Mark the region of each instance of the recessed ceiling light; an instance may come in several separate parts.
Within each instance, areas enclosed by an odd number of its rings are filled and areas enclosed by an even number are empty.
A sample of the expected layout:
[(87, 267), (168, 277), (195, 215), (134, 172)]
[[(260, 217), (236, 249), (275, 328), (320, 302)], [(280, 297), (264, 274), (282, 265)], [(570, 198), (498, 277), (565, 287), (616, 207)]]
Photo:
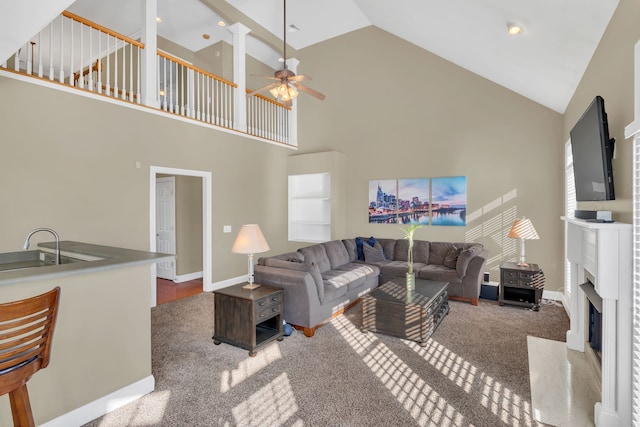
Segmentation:
[(516, 24), (510, 23), (507, 25), (508, 33), (511, 35), (517, 35), (523, 33), (523, 28)]
[(162, 21), (163, 20), (159, 17), (156, 17), (156, 21), (157, 23), (161, 23)]
[(223, 20), (218, 21), (218, 26), (223, 27), (227, 26), (226, 25), (226, 22)]

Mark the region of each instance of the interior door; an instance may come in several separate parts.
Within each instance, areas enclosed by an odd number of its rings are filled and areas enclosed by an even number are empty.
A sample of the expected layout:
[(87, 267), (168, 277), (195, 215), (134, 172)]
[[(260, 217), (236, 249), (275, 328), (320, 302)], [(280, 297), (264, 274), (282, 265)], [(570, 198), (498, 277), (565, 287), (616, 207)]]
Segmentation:
[[(175, 215), (175, 177), (156, 178), (156, 252), (175, 254), (176, 250)], [(157, 277), (170, 280), (175, 280), (175, 261), (168, 261), (157, 264)]]

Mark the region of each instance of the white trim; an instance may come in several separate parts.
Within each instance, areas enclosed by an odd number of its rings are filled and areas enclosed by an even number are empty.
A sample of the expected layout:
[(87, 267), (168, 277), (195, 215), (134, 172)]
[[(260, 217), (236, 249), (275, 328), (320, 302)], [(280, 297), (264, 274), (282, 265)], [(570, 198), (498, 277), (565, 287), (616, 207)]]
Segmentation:
[(175, 276), (175, 280), (172, 281), (175, 283), (181, 283), (202, 278), (203, 278), (203, 271), (198, 271), (200, 272), (196, 272), (182, 275), (177, 275)]
[(3, 70), (0, 70), (0, 76), (22, 81), (27, 83), (34, 84), (65, 92), (72, 94), (118, 105), (124, 107), (160, 116), (169, 119), (176, 120), (238, 136), (244, 138), (250, 139), (293, 150), (298, 150), (298, 146), (293, 146), (282, 142), (273, 141), (239, 131), (222, 127), (204, 122), (191, 118), (165, 112), (165, 111), (148, 106), (128, 102), (115, 98), (109, 96), (96, 94), (88, 91), (82, 90), (59, 83)]
[(80, 426), (132, 402), (155, 390), (155, 380), (152, 374), (149, 376), (104, 396), (45, 423), (41, 424), (41, 427), (61, 427)]
[[(150, 252), (156, 252), (156, 239), (155, 235), (156, 231), (156, 178), (157, 174), (163, 174), (189, 176), (202, 177), (203, 229), (203, 290), (207, 290), (211, 286), (212, 274), (212, 173), (207, 171), (201, 171), (155, 166), (150, 166), (150, 197), (149, 220), (150, 225), (149, 234)], [(152, 295), (155, 296), (156, 279), (154, 274), (151, 285)], [(151, 306), (155, 306), (157, 297), (152, 297)]]

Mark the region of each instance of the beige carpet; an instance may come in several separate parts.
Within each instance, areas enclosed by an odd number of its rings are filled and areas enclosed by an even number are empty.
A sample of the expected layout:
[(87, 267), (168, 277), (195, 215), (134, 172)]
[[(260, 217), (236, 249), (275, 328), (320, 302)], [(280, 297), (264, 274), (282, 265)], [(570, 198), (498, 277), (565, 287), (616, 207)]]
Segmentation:
[(568, 319), (562, 307), (544, 304), (538, 313), (483, 300), (477, 308), (466, 303), (450, 302), (451, 310), (425, 347), (393, 337), (360, 331), (361, 319), (359, 305), (318, 330), (312, 339), (299, 332), (267, 347), (254, 358), (248, 357), (247, 351), (224, 344), (216, 346), (212, 343), (213, 315), (213, 295), (206, 293), (152, 308), (153, 371), (156, 381), (156, 391), (91, 423), (86, 426), (413, 426), (532, 426), (543, 425), (533, 420), (530, 394), (527, 349), (527, 335), (562, 341), (568, 328)]

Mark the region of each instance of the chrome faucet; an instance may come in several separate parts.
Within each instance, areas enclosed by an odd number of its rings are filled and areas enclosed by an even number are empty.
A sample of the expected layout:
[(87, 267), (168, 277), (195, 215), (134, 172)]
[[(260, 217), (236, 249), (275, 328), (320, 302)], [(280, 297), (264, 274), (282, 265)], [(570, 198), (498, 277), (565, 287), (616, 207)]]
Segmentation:
[(30, 241), (31, 236), (38, 232), (43, 231), (50, 232), (55, 238), (55, 242), (56, 246), (55, 247), (56, 255), (55, 264), (58, 265), (60, 264), (60, 240), (59, 236), (53, 229), (47, 228), (38, 228), (31, 231), (28, 235), (23, 246), (23, 250), (28, 250), (30, 246)]

